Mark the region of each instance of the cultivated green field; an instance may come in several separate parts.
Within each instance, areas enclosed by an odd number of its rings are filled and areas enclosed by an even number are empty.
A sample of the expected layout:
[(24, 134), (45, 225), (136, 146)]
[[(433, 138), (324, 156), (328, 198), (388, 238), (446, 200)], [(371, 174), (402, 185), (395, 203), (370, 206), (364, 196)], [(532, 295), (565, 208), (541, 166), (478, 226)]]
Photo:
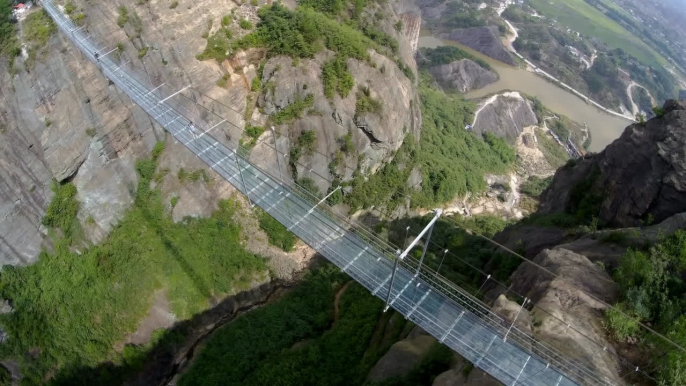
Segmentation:
[(530, 4), (540, 13), (548, 17), (557, 19), (559, 23), (588, 36), (596, 37), (612, 48), (621, 48), (645, 64), (659, 67), (668, 64), (667, 60), (641, 40), (616, 22), (607, 17), (597, 9), (582, 0), (529, 0)]

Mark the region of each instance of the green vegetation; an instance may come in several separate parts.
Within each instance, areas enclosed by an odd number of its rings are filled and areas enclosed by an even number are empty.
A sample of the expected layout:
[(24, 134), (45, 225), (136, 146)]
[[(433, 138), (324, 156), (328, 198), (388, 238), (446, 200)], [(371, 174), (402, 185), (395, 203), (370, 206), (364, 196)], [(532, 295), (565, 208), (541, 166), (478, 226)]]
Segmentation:
[(178, 0), (173, 0), (170, 5), (169, 7), (170, 9), (174, 9), (178, 7)]
[[(385, 204), (391, 209), (403, 201), (405, 194), (412, 197), (411, 203), (412, 207), (430, 207), (435, 204), (449, 201), (468, 192), (479, 193), (487, 187), (483, 177), (485, 173), (505, 173), (512, 167), (515, 156), (514, 150), (501, 139), (489, 135), (486, 141), (463, 129), (467, 124), (472, 122), (474, 105), (456, 94), (447, 94), (428, 87), (429, 75), (423, 74), (420, 91), (423, 124), (421, 142), (417, 145), (409, 134), (392, 161), (376, 173), (367, 177), (357, 171), (352, 181), (344, 183), (353, 187), (352, 193), (346, 194), (344, 201), (354, 210)], [(420, 192), (406, 185), (411, 171), (416, 165), (422, 173), (423, 181)], [(402, 171), (399, 165), (403, 165)]]
[[(0, 315), (0, 322), (11, 338), (0, 346), (0, 357), (17, 359), (21, 367), (24, 385), (41, 385), (49, 374), (56, 374), (57, 378), (79, 377), (79, 368), (96, 366), (106, 361), (116, 365), (127, 363), (134, 358), (130, 349), (118, 354), (113, 347), (136, 329), (138, 323), (147, 313), (157, 292), (163, 290), (177, 319), (184, 319), (209, 307), (212, 300), (245, 288), (267, 269), (264, 259), (246, 252), (241, 245), (240, 229), (232, 220), (238, 208), (234, 200), (223, 201), (212, 217), (205, 219), (186, 218), (182, 224), (175, 223), (165, 212), (161, 191), (149, 188), (156, 169), (155, 161), (150, 159), (138, 162), (139, 185), (134, 205), (102, 244), (73, 252), (69, 238), (56, 239), (53, 252), (42, 252), (37, 263), (26, 267), (5, 267), (0, 278), (0, 296), (10, 301), (15, 309), (13, 314)], [(75, 189), (71, 183), (56, 187), (55, 200), (51, 203), (45, 222), (50, 227), (58, 227), (66, 234), (76, 219)], [(113, 373), (105, 372), (98, 375), (98, 384), (104, 384)]]
[(270, 116), (270, 120), (276, 125), (287, 123), (299, 118), (302, 117), (304, 110), (312, 106), (314, 102), (314, 96), (311, 94), (309, 94), (304, 98), (297, 97), (295, 101), (278, 112)]
[(558, 168), (566, 164), (569, 159), (569, 155), (564, 148), (557, 143), (554, 138), (540, 129), (536, 129), (536, 136), (538, 140), (538, 144), (546, 160), (553, 168)]
[(368, 113), (375, 114), (380, 114), (383, 107), (382, 102), (378, 100), (371, 97), (369, 88), (365, 87), (362, 87), (358, 90), (357, 97), (355, 115), (357, 116), (361, 116)]
[[(476, 296), (483, 296), (477, 290), (486, 278), (478, 271), (474, 267), (484, 272), (492, 273), (495, 279), (505, 282), (520, 264), (521, 260), (509, 253), (496, 249), (493, 245), (477, 236), (479, 234), (490, 237), (503, 230), (509, 223), (496, 216), (487, 215), (468, 218), (454, 217), (450, 219), (441, 219), (435, 225), (432, 238), (435, 242), (430, 245), (425, 258), (425, 264), (434, 270), (440, 269), (439, 273)], [(403, 245), (406, 227), (410, 226), (414, 233), (418, 232), (431, 220), (431, 216), (404, 219), (396, 221), (383, 227), (388, 227), (388, 239), (397, 245)], [(421, 256), (422, 247), (415, 247), (411, 253), (417, 259)], [(455, 256), (448, 255), (443, 259), (446, 248)], [(463, 228), (472, 230), (474, 234), (466, 233)], [(455, 222), (462, 226), (456, 227)]]
[(75, 235), (79, 232), (80, 226), (76, 218), (79, 208), (79, 203), (76, 199), (77, 189), (72, 183), (61, 184), (55, 181), (52, 183), (52, 190), (55, 194), (46, 211), (46, 213), (42, 220), (43, 225), (53, 229), (60, 229), (69, 244)]
[(445, 345), (438, 343), (434, 343), (431, 347), (423, 360), (405, 376), (392, 378), (382, 382), (369, 382), (365, 386), (404, 386), (427, 385), (432, 385), (436, 377), (442, 373), (450, 369), (453, 356), (453, 352)]
[(329, 100), (333, 100), (334, 93), (336, 93), (345, 99), (354, 85), (354, 79), (348, 70), (345, 58), (341, 56), (336, 56), (336, 57), (326, 62), (322, 67), (322, 79), (324, 86), (324, 94)]
[(242, 19), (239, 23), (240, 28), (245, 30), (249, 30), (253, 28), (253, 24), (249, 21), (246, 19)]
[(556, 19), (559, 23), (583, 34), (597, 38), (612, 48), (620, 48), (637, 58), (645, 64), (659, 68), (669, 63), (664, 58), (638, 38), (594, 7), (588, 4), (583, 0), (529, 0), (531, 5), (541, 14)]
[(254, 32), (244, 37), (236, 43), (237, 47), (242, 48), (259, 46), (267, 48), (268, 56), (285, 55), (293, 57), (309, 58), (322, 49), (322, 40), (325, 47), (345, 57), (350, 57), (363, 60), (367, 59), (367, 49), (371, 44), (370, 40), (359, 31), (349, 26), (341, 24), (325, 15), (308, 8), (299, 7), (294, 12), (277, 3), (269, 7), (262, 8), (258, 11), (261, 21)]
[(12, 10), (13, 2), (9, 0), (0, 0), (0, 56), (8, 56), (10, 61), (10, 66), (12, 67), (14, 57), (19, 56), (21, 52), (15, 33), (15, 28), (11, 21), (12, 19)]
[(129, 13), (127, 8), (123, 5), (122, 5), (118, 8), (118, 12), (119, 14), (117, 20), (117, 25), (122, 29), (129, 20)]
[(552, 176), (547, 178), (541, 178), (536, 176), (532, 176), (525, 182), (521, 184), (520, 188), (520, 192), (534, 198), (540, 197), (540, 196), (548, 187), (552, 181)]
[(251, 148), (256, 144), (258, 139), (263, 133), (265, 129), (265, 128), (261, 126), (257, 126), (247, 125), (245, 129), (245, 135), (251, 140), (246, 144), (247, 143), (242, 143), (242, 145)]
[(422, 48), (420, 53), (430, 62), (422, 67), (427, 67), (446, 64), (463, 59), (468, 59), (477, 63), (482, 67), (489, 70), (493, 70), (491, 66), (485, 60), (478, 58), (466, 51), (454, 46), (442, 46), (435, 48)]
[(248, 386), (273, 384), (285, 386), (316, 385), (344, 386), (363, 384), (368, 372), (378, 359), (399, 336), (406, 322), (401, 318), (382, 313), (383, 303), (369, 294), (367, 290), (355, 283), (347, 287), (338, 300), (338, 320), (334, 320), (334, 300), (337, 293), (349, 278), (329, 264), (309, 274), (294, 291), (275, 303), (252, 311), (220, 329), (211, 337), (186, 374), (179, 381), (179, 386), (202, 385)]
[(141, 48), (138, 53), (138, 58), (141, 59), (146, 56), (149, 49), (150, 48), (146, 46), (146, 47)]
[(292, 251), (297, 240), (295, 236), (283, 225), (266, 212), (259, 210), (258, 217), (260, 228), (267, 234), (270, 245), (271, 244), (278, 247), (287, 252)]
[(188, 182), (197, 182), (202, 180), (204, 183), (209, 184), (213, 181), (204, 169), (199, 169), (192, 172), (187, 172), (184, 168), (180, 168), (178, 172), (177, 176), (182, 185)]
[(23, 22), (24, 34), (24, 41), (27, 45), (28, 58), (26, 62), (27, 69), (31, 69), (39, 53), (46, 45), (50, 37), (57, 29), (56, 25), (45, 11), (41, 10), (28, 15)]
[[(637, 339), (647, 353), (646, 357), (657, 371), (659, 379), (664, 385), (680, 385), (686, 383), (686, 375), (683, 371), (686, 365), (686, 354), (665, 341), (648, 334), (639, 328), (638, 322), (647, 323), (682, 347), (686, 345), (686, 284), (683, 279), (686, 268), (686, 231), (680, 230), (673, 235), (665, 238), (658, 244), (647, 250), (629, 250), (621, 259), (618, 267), (613, 275), (619, 285), (622, 300), (618, 305), (618, 310), (609, 310), (606, 316), (607, 326), (616, 339), (625, 341), (629, 338)], [(628, 316), (621, 314), (619, 310), (624, 311)], [(658, 355), (666, 352), (666, 356)], [(648, 354), (654, 350), (654, 355)]]

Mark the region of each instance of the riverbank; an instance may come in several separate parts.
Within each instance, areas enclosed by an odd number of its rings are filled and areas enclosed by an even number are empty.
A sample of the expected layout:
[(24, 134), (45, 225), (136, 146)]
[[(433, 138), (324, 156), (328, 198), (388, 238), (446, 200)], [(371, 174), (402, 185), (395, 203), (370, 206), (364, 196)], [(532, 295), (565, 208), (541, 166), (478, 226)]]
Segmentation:
[(550, 79), (533, 72), (507, 65), (470, 48), (455, 42), (443, 40), (430, 35), (427, 31), (423, 31), (419, 39), (419, 47), (433, 48), (443, 45), (453, 45), (488, 63), (499, 75), (500, 79), (496, 82), (477, 90), (472, 90), (464, 95), (469, 99), (479, 99), (501, 93), (505, 91), (519, 91), (528, 95), (535, 96), (552, 111), (566, 116), (572, 120), (582, 124), (587, 123), (593, 140), (588, 150), (595, 152), (600, 152), (610, 143), (620, 136), (623, 131), (631, 122), (627, 117), (616, 114), (609, 114), (555, 83)]
[[(514, 43), (518, 37), (518, 33), (514, 26), (507, 20), (501, 16), (501, 18), (508, 26), (511, 32), (506, 48), (527, 64), (527, 70), (547, 78), (555, 83), (571, 92), (583, 100), (605, 112), (619, 117), (627, 119), (633, 122), (635, 121), (635, 117), (626, 115), (607, 108), (603, 106), (589, 97), (565, 83), (543, 70), (527, 59), (522, 55), (518, 53), (514, 47)], [(587, 63), (588, 67), (592, 66), (594, 59), (593, 57), (591, 63)], [(499, 9), (497, 11), (500, 16), (503, 12)]]

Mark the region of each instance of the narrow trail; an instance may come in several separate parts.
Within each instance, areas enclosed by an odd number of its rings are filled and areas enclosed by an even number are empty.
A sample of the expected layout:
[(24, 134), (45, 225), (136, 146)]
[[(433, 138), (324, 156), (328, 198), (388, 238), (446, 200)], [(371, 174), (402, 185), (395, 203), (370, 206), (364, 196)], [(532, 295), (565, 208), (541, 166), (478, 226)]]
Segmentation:
[(334, 317), (333, 326), (337, 325), (337, 324), (339, 320), (339, 303), (340, 299), (345, 292), (353, 282), (353, 280), (349, 281), (336, 293), (334, 303)]

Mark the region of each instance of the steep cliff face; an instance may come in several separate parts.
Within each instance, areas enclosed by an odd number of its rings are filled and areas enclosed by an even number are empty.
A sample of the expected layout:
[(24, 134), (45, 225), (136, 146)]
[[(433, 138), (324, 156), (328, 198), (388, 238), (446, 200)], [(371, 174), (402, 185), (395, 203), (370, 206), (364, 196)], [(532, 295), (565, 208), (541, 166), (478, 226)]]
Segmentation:
[(588, 156), (575, 164), (566, 166), (558, 170), (551, 186), (542, 197), (540, 213), (545, 214), (584, 210), (590, 215), (598, 217), (604, 224), (621, 227), (636, 226), (642, 221), (661, 222), (673, 214), (686, 211), (686, 102), (668, 101), (664, 106), (664, 116), (652, 119), (644, 124), (635, 124), (627, 127), (622, 136), (597, 155)]
[[(50, 181), (74, 181), (81, 206), (78, 218), (83, 223), (88, 222), (86, 236), (92, 243), (102, 240), (131, 204), (137, 187), (136, 160), (148, 156), (155, 143), (165, 139), (164, 130), (115, 87), (59, 33), (53, 33), (35, 62), (27, 66), (21, 56), (15, 63), (16, 74), (10, 75), (6, 67), (0, 68), (3, 97), (0, 101), (0, 172), (3, 182), (0, 199), (0, 264), (30, 264), (49, 241), (40, 223), (52, 196)], [(222, 16), (235, 14), (234, 33), (237, 38), (250, 32), (238, 27), (238, 20), (245, 19), (257, 24), (256, 6), (231, 2), (179, 1), (172, 6), (166, 1), (139, 2), (130, 0), (118, 3), (75, 0), (75, 14), (83, 14), (85, 29), (92, 37), (109, 49), (138, 74), (141, 81), (162, 86), (161, 92), (169, 94), (189, 85), (193, 87), (177, 98), (199, 104), (190, 114), (206, 115), (210, 110), (228, 121), (214, 131), (214, 135), (236, 143), (241, 138), (252, 80), (257, 74), (259, 52), (240, 52), (230, 61), (199, 60), (195, 57), (208, 44), (204, 37), (220, 28)], [(293, 127), (316, 127), (321, 133), (317, 149), (329, 155), (341, 147), (334, 134), (352, 133), (359, 152), (366, 155), (365, 166), (374, 171), (399, 147), (408, 131), (419, 136), (420, 113), (415, 84), (407, 79), (393, 61), (371, 52), (378, 69), (369, 68), (369, 63), (350, 62), (357, 85), (368, 87), (373, 97), (387, 99), (382, 113), (375, 116), (355, 117), (355, 101), (337, 100), (329, 106), (321, 105), (322, 117), (308, 116)], [(413, 52), (418, 36), (418, 10), (410, 1), (384, 5), (383, 14), (390, 16), (380, 27), (398, 40), (398, 57), (416, 73)], [(264, 108), (278, 108), (298, 94), (292, 87), (303, 76), (301, 70), (310, 65), (312, 90), (321, 93), (321, 73), (316, 59), (295, 67), (285, 65), (285, 58), (274, 57), (267, 64), (271, 79), (277, 86), (271, 100), (265, 100)], [(195, 187), (195, 195), (209, 199), (175, 208), (175, 217), (207, 215), (222, 195), (221, 186), (216, 185)], [(159, 167), (176, 171), (185, 164), (184, 157), (172, 157)], [(312, 167), (327, 173), (328, 160), (311, 160)], [(280, 151), (288, 153), (290, 135), (279, 138)], [(167, 185), (162, 187), (167, 195), (174, 189), (187, 190), (192, 188)], [(379, 69), (384, 63), (388, 72), (379, 80)], [(173, 148), (177, 155), (189, 153), (179, 146)], [(358, 160), (350, 156), (349, 167), (355, 168)], [(122, 8), (127, 8), (128, 20), (121, 19)], [(398, 32), (394, 24), (401, 19), (402, 29)], [(273, 69), (284, 61), (280, 72)]]

